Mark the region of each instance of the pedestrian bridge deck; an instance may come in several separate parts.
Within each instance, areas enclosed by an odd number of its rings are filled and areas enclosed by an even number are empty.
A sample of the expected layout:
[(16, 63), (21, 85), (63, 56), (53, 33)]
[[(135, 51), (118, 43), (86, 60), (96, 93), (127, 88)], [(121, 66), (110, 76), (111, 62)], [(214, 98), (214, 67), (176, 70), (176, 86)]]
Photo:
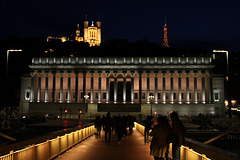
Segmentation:
[(104, 133), (102, 131), (102, 137), (97, 139), (93, 136), (92, 136), (78, 144), (63, 154), (56, 158), (56, 160), (114, 160), (137, 160), (154, 160), (153, 156), (150, 156), (150, 145), (148, 144), (144, 144), (144, 136), (134, 128), (134, 131), (132, 135), (127, 136), (127, 138), (122, 140), (121, 144), (119, 145), (117, 141), (117, 137), (113, 135), (112, 135), (111, 139), (111, 143), (109, 147), (105, 145), (104, 137)]
[[(12, 159), (21, 160), (47, 160), (51, 159), (64, 160), (105, 160), (112, 159), (116, 160), (120, 159), (133, 160), (138, 159), (151, 160), (155, 159), (150, 155), (150, 147), (148, 143), (148, 145), (144, 144), (144, 136), (141, 135), (144, 133), (144, 126), (138, 123), (135, 123), (134, 133), (126, 139), (124, 139), (120, 145), (118, 145), (116, 136), (112, 136), (112, 139), (110, 147), (105, 145), (104, 137), (97, 139), (93, 136), (92, 136), (95, 130), (92, 124), (82, 127), (79, 129), (74, 128), (60, 132), (52, 133), (54, 134), (47, 135), (38, 140), (34, 140), (36, 144), (31, 145), (20, 150), (12, 151), (8, 154), (1, 157), (0, 156), (0, 160), (8, 160)], [(236, 160), (240, 159), (239, 155), (214, 147), (210, 145), (206, 144), (186, 138), (185, 139), (185, 145), (181, 147), (180, 155), (182, 160), (198, 159), (205, 160), (213, 159)], [(169, 154), (171, 158), (171, 145), (170, 143)]]

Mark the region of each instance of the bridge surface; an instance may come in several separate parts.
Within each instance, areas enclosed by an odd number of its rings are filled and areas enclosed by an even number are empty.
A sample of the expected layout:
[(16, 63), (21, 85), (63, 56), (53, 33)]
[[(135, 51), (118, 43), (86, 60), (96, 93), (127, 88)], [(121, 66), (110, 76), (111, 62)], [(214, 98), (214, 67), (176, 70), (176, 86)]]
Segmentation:
[(113, 160), (111, 159), (118, 160), (154, 160), (153, 156), (150, 156), (150, 145), (144, 143), (144, 136), (134, 128), (134, 131), (132, 135), (127, 136), (127, 138), (122, 140), (121, 144), (118, 144), (116, 136), (112, 135), (111, 140), (110, 146), (105, 145), (104, 132), (102, 132), (102, 134), (101, 138), (96, 139), (95, 136), (92, 136), (78, 144), (66, 152), (55, 159), (56, 160)]

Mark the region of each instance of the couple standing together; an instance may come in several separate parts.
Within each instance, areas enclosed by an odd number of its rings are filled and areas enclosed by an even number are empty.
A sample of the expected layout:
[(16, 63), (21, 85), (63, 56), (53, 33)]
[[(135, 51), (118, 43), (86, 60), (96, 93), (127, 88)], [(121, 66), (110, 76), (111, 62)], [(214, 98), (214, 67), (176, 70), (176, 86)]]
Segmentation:
[(154, 160), (164, 160), (165, 156), (167, 160), (169, 159), (168, 152), (169, 148), (169, 144), (172, 143), (172, 156), (173, 160), (179, 160), (180, 158), (180, 147), (183, 143), (184, 139), (184, 136), (186, 129), (179, 118), (177, 113), (175, 112), (171, 112), (170, 117), (172, 121), (172, 128), (169, 124), (168, 119), (164, 116), (160, 116), (157, 118), (158, 124), (154, 126), (153, 130), (150, 132), (150, 136), (152, 136), (152, 138), (150, 148), (150, 155), (154, 155)]

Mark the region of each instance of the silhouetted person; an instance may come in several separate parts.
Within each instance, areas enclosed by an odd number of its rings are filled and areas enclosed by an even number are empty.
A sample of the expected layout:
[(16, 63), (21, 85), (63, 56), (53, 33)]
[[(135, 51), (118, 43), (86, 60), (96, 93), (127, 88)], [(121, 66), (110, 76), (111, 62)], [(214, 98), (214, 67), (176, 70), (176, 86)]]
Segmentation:
[(122, 143), (121, 142), (122, 136), (123, 136), (124, 128), (124, 123), (122, 117), (119, 115), (118, 114), (115, 118), (115, 126), (118, 139), (118, 144)]
[[(170, 134), (168, 138), (168, 144), (170, 144), (171, 142), (172, 144), (173, 132), (171, 126), (170, 126), (168, 118), (165, 116), (163, 116), (163, 120), (165, 124), (169, 129), (170, 130)], [(168, 160), (170, 160), (169, 153), (169, 145), (167, 147), (167, 149), (165, 155), (165, 159)]]
[(130, 136), (133, 132), (134, 121), (134, 117), (129, 115), (128, 117), (129, 129), (129, 134)]
[(150, 147), (150, 155), (153, 155), (155, 160), (164, 160), (165, 155), (168, 147), (169, 145), (169, 141), (168, 139), (170, 135), (171, 131), (171, 129), (166, 123), (163, 116), (161, 116), (157, 118), (158, 124), (154, 126), (154, 127), (151, 133), (150, 131), (150, 136), (153, 136)]
[(177, 113), (174, 110), (170, 115), (170, 117), (172, 121), (173, 138), (172, 141), (172, 156), (173, 160), (180, 160), (180, 146), (183, 144), (184, 140), (184, 135), (186, 131), (186, 129), (179, 118)]
[(100, 137), (99, 138), (102, 136), (101, 135), (101, 122), (102, 124), (100, 117), (101, 116), (96, 116), (96, 118), (94, 122), (95, 127), (97, 131), (96, 138)]
[(123, 137), (126, 138), (127, 138), (128, 133), (127, 131), (128, 123), (129, 123), (128, 120), (129, 122), (128, 117), (124, 116), (122, 116), (123, 124)]
[(110, 112), (108, 112), (106, 118), (103, 119), (103, 128), (105, 132), (105, 143), (106, 145), (110, 145), (111, 134), (112, 128), (112, 120), (110, 116)]
[(151, 127), (153, 123), (152, 121), (153, 117), (151, 116), (147, 116), (146, 120), (144, 121), (145, 131), (144, 132), (145, 144), (148, 144), (149, 142), (149, 132), (152, 128)]

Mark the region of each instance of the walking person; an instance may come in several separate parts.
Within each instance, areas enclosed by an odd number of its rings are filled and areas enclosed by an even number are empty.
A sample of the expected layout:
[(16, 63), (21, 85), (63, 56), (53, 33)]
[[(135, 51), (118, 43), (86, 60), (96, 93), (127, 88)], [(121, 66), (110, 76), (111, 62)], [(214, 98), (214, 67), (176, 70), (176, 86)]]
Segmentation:
[(186, 131), (186, 129), (183, 124), (181, 120), (180, 120), (178, 115), (177, 112), (173, 111), (172, 113), (171, 111), (170, 117), (172, 121), (172, 129), (173, 133), (172, 146), (172, 156), (173, 160), (180, 160), (180, 148), (184, 141), (184, 135)]
[(122, 115), (117, 115), (115, 118), (116, 122), (115, 120), (115, 125), (117, 136), (118, 143), (120, 146), (122, 138), (124, 130), (124, 125), (123, 120), (121, 116)]
[(103, 128), (105, 132), (105, 143), (106, 145), (110, 145), (111, 134), (112, 128), (112, 120), (110, 116), (110, 112), (108, 112), (106, 118), (103, 119)]
[(149, 142), (149, 131), (153, 128), (151, 127), (153, 123), (152, 121), (153, 117), (151, 116), (147, 116), (146, 120), (144, 121), (145, 131), (144, 132), (145, 144), (148, 144)]
[(100, 116), (96, 116), (96, 118), (94, 122), (95, 127), (97, 132), (96, 133), (96, 138), (101, 138), (101, 124), (102, 126)]
[(169, 140), (168, 140), (170, 135), (171, 129), (166, 124), (163, 116), (161, 116), (157, 118), (158, 124), (154, 126), (154, 127), (151, 133), (150, 131), (150, 136), (153, 136), (150, 147), (150, 155), (152, 155), (154, 156), (154, 160), (164, 160), (167, 149), (169, 144)]
[(128, 115), (128, 120), (129, 130), (129, 134), (130, 136), (133, 132), (134, 122), (134, 117), (130, 115)]
[[(169, 121), (167, 117), (168, 116), (163, 116), (163, 118), (164, 122), (169, 129), (170, 130), (170, 134), (168, 138), (168, 142), (169, 144), (172, 143), (173, 132), (171, 127), (169, 123)], [(169, 153), (169, 145), (168, 145), (165, 155), (165, 160), (170, 160)]]

